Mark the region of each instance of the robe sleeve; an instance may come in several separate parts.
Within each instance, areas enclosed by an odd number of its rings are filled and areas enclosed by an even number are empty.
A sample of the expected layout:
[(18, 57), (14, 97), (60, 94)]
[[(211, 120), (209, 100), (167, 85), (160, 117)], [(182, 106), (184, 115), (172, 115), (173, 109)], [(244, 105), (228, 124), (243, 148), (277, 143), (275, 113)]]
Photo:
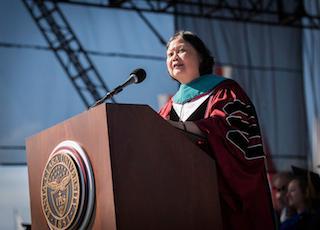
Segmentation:
[(208, 140), (210, 149), (210, 153), (216, 161), (218, 177), (218, 181), (224, 226), (228, 226), (229, 229), (234, 229), (242, 225), (240, 229), (273, 229), (273, 216), (270, 192), (266, 175), (265, 160), (260, 131), (256, 113), (253, 105), (245, 93), (238, 84), (233, 81), (228, 81), (217, 86), (214, 90), (208, 103), (206, 114), (204, 119), (195, 122), (202, 132), (206, 133)]
[(159, 112), (159, 115), (165, 119), (165, 120), (169, 120), (170, 113), (172, 106), (173, 102), (172, 100), (172, 96), (168, 101), (161, 109)]

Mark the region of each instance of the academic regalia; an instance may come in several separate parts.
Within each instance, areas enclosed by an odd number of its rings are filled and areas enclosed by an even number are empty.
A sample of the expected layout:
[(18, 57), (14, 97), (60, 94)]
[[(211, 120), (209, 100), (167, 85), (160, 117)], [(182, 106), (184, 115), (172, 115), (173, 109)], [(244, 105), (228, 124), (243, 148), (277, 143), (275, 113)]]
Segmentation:
[[(255, 110), (253, 105), (248, 97), (238, 84), (234, 80), (229, 80), (213, 75), (207, 75), (206, 78), (200, 77), (195, 81), (202, 81), (201, 78), (210, 82), (205, 82), (205, 87), (197, 86), (197, 82), (189, 87), (194, 94), (186, 98), (183, 97), (183, 92), (181, 85), (177, 94), (167, 102), (167, 104), (161, 109), (160, 114), (163, 118), (173, 120), (179, 120), (179, 111), (175, 105), (193, 103), (203, 97), (207, 97), (201, 104), (199, 103), (194, 111), (186, 121), (193, 121), (207, 137), (209, 144), (209, 153), (216, 161), (223, 227), (226, 230), (231, 230), (235, 229), (240, 230), (268, 230), (275, 229), (271, 196), (266, 175), (265, 162), (265, 157), (262, 144), (262, 140)], [(197, 92), (195, 94), (192, 88), (196, 88)]]

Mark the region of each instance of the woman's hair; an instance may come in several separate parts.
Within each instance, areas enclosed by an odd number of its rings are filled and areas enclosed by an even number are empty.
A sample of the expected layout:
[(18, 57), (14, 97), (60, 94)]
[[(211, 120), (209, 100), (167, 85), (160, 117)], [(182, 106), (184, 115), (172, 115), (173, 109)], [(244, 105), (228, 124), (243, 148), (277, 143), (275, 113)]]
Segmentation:
[(302, 176), (296, 176), (291, 180), (296, 180), (298, 183), (301, 190), (304, 195), (306, 204), (309, 210), (310, 209), (318, 208), (319, 204), (319, 192), (315, 190), (315, 189), (312, 182), (309, 179)]
[(197, 51), (201, 58), (201, 62), (199, 68), (200, 77), (202, 75), (208, 74), (212, 74), (214, 63), (215, 65), (214, 59), (211, 55), (210, 51), (209, 50), (198, 36), (193, 33), (189, 31), (180, 31), (176, 33), (169, 39), (169, 40), (166, 46), (168, 50), (168, 48), (171, 42), (177, 38), (180, 37), (184, 40), (191, 44), (193, 48)]

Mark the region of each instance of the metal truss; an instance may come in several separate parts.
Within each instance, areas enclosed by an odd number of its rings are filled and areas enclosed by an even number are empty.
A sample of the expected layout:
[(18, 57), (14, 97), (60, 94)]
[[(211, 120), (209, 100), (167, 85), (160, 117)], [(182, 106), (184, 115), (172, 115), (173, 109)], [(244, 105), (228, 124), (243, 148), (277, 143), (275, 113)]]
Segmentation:
[(46, 0), (50, 1), (87, 6), (108, 8), (126, 10), (164, 14), (171, 14), (177, 16), (181, 16), (203, 18), (241, 22), (262, 24), (276, 26), (282, 26), (315, 29), (320, 29), (320, 15), (313, 15), (306, 11), (303, 0), (293, 0), (289, 1), (285, 0), (104, 0)]
[[(89, 108), (94, 102), (98, 100), (110, 90), (108, 88), (87, 54), (80, 42), (71, 28), (62, 12), (59, 8), (56, 2), (43, 1), (39, 0), (22, 0), (38, 27), (44, 36), (50, 48), (54, 53), (80, 96), (86, 107)], [(115, 103), (115, 99), (111, 100)]]

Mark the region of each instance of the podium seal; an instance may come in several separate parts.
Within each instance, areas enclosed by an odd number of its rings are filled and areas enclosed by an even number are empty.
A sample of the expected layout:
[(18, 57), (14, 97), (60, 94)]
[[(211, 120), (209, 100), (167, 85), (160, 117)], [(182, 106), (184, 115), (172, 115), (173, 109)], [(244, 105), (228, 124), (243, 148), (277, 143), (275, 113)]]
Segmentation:
[(41, 198), (42, 210), (50, 229), (84, 229), (89, 223), (94, 205), (94, 193), (95, 195), (94, 180), (92, 170), (90, 163), (83, 148), (77, 143), (73, 141), (63, 141), (55, 147), (50, 155), (43, 172), (41, 183)]

